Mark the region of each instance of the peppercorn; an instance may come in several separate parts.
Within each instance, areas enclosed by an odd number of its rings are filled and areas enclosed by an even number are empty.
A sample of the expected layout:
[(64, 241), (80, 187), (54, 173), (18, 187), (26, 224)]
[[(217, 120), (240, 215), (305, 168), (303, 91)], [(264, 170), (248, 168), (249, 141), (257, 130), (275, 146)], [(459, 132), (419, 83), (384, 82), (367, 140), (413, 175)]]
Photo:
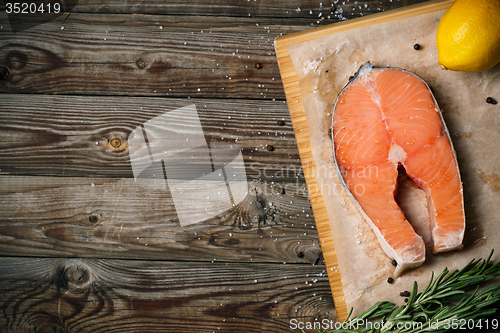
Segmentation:
[(409, 297), (410, 294), (409, 291), (403, 291), (405, 292), (401, 292), (400, 295), (402, 297)]
[(390, 276), (387, 280), (387, 282), (391, 284), (392, 283), (394, 282), (394, 279), (391, 277)]
[(392, 261), (392, 265), (395, 266), (397, 266), (397, 262), (394, 258)]
[(413, 48), (416, 50), (420, 50), (421, 48), (420, 44), (416, 43), (417, 44), (414, 44)]
[(489, 104), (497, 104), (497, 101), (491, 97), (487, 97), (486, 102)]

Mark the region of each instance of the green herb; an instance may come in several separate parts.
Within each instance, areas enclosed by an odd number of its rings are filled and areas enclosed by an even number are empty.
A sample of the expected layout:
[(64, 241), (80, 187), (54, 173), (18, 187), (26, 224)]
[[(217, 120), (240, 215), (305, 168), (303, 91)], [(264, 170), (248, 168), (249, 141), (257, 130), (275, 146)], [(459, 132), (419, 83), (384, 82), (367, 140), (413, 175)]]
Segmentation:
[[(389, 332), (407, 333), (434, 332), (446, 332), (463, 329), (468, 331), (481, 330), (497, 330), (500, 326), (500, 284), (496, 281), (490, 281), (500, 275), (500, 261), (494, 264), (490, 262), (493, 250), (487, 259), (472, 260), (463, 269), (450, 272), (446, 267), (441, 274), (434, 279), (434, 272), (425, 291), (419, 292), (416, 281), (405, 305), (399, 306), (387, 301), (379, 302), (357, 316), (349, 319), (352, 313), (352, 309), (340, 328), (328, 332), (338, 332), (378, 333)], [(493, 282), (479, 291), (479, 287), (487, 281)], [(321, 333), (327, 333), (321, 329), (317, 329)]]

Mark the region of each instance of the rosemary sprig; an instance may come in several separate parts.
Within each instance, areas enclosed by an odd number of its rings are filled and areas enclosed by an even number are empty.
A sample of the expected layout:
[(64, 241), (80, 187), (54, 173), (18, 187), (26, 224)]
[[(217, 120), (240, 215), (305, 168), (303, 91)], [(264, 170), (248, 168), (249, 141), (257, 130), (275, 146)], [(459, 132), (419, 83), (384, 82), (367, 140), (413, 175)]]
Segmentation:
[[(465, 329), (469, 331), (476, 329), (500, 329), (500, 283), (497, 282), (479, 292), (480, 285), (495, 278), (500, 275), (500, 262), (494, 263), (490, 262), (493, 253), (493, 249), (487, 259), (473, 259), (460, 270), (450, 272), (446, 267), (441, 274), (434, 279), (434, 273), (432, 273), (430, 281), (425, 290), (419, 293), (416, 281), (405, 305), (399, 306), (387, 301), (377, 303), (359, 315), (350, 319), (352, 308), (348, 317), (339, 328), (328, 332), (332, 333), (348, 332), (367, 333), (373, 333), (396, 332), (400, 333), (441, 332), (447, 332), (459, 329)], [(321, 333), (327, 333), (323, 329), (317, 329)]]

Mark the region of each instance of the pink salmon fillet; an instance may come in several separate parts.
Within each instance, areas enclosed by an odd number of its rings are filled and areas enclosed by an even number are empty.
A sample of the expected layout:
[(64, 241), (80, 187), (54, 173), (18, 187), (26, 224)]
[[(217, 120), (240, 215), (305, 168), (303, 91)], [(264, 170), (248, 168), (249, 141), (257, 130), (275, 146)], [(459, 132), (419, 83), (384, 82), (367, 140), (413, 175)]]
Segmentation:
[(375, 68), (368, 62), (361, 66), (355, 77), (345, 86), (338, 96), (334, 106), (332, 130), (336, 169), (358, 208), (372, 228), (384, 252), (398, 263), (394, 272), (396, 277), (406, 270), (420, 266), (425, 260), (425, 245), (422, 237), (415, 232), (395, 200), (399, 168), (403, 167), (406, 173), (417, 186), (424, 190), (427, 196), (433, 247), (433, 254), (462, 248), (465, 225), (465, 217), (463, 199), (463, 189), (455, 152), (439, 108), (433, 95), (426, 83), (414, 74), (400, 68)]

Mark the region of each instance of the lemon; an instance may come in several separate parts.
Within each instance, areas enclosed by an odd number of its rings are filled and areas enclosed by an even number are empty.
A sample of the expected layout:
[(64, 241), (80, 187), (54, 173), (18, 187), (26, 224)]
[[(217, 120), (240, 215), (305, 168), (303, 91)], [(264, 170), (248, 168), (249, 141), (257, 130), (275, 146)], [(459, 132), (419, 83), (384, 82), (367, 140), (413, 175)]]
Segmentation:
[(456, 0), (448, 9), (440, 20), (437, 31), (436, 39), (438, 51), (438, 60), (443, 68), (457, 71), (476, 72), (487, 70), (500, 62), (500, 0)]

